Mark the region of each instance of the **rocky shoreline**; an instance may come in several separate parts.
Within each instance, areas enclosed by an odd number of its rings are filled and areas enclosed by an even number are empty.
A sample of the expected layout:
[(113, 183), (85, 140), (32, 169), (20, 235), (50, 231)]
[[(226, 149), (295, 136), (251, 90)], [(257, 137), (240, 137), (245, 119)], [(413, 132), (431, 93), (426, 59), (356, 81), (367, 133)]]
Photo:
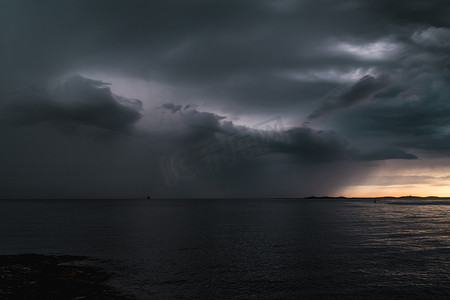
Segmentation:
[(69, 263), (86, 259), (86, 257), (74, 256), (61, 256), (34, 254), (21, 254), (17, 255), (0, 255), (0, 299), (114, 299), (132, 299), (107, 285), (107, 281), (114, 275), (96, 267), (73, 265)]

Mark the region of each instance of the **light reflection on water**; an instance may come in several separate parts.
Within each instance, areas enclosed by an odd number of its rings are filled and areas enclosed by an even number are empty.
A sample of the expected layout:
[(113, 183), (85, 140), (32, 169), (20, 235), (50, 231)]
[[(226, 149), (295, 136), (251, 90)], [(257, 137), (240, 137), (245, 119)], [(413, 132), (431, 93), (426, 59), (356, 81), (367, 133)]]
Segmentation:
[(375, 204), (370, 200), (263, 200), (106, 200), (56, 201), (0, 201), (0, 253), (52, 253), (78, 255), (86, 255), (95, 259), (89, 263), (100, 265), (119, 274), (111, 283), (142, 299), (195, 298), (254, 298), (259, 299), (288, 298), (327, 299), (331, 297), (360, 299), (365, 298), (374, 299), (383, 297), (400, 299), (447, 298), (450, 291), (450, 230), (449, 222), (450, 202), (421, 200), (408, 201), (394, 200), (382, 200)]

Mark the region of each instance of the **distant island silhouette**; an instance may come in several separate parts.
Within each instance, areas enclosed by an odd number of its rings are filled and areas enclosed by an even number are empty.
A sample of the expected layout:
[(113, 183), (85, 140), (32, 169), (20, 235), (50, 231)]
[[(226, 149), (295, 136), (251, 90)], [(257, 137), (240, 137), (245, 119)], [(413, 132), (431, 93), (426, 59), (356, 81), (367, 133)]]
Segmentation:
[(329, 196), (312, 196), (301, 198), (302, 199), (421, 199), (425, 200), (430, 199), (449, 199), (450, 197), (429, 196), (424, 196), (426, 197), (407, 195), (409, 196), (400, 196), (396, 197), (392, 196), (372, 197), (347, 197), (341, 196), (337, 197)]

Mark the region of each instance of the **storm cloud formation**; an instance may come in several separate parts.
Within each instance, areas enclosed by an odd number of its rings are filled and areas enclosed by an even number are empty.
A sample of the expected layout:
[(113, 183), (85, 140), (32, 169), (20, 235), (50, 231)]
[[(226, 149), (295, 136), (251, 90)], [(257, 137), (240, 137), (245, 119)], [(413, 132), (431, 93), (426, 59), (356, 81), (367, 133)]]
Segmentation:
[(10, 124), (18, 126), (30, 126), (41, 123), (46, 123), (60, 127), (67, 131), (74, 131), (83, 126), (95, 128), (113, 132), (129, 133), (133, 123), (137, 121), (141, 116), (139, 112), (142, 106), (142, 102), (136, 99), (128, 99), (114, 95), (104, 82), (85, 78), (78, 76), (72, 76), (61, 85), (56, 87), (53, 91), (47, 91), (34, 88), (13, 95), (11, 101), (4, 105), (0, 111), (0, 119), (5, 124)]
[(378, 78), (375, 78), (369, 75), (367, 75), (362, 78), (347, 91), (335, 98), (330, 100), (330, 102), (325, 102), (309, 116), (310, 119), (314, 119), (338, 109), (348, 107), (356, 104), (361, 101), (369, 99), (387, 86), (389, 82), (389, 78), (383, 75)]
[(450, 43), (450, 5), (445, 0), (423, 1), (250, 0), (204, 1), (159, 0), (143, 1), (45, 1), (7, 0), (0, 3), (0, 137), (3, 141), (0, 197), (140, 197), (150, 191), (155, 197), (274, 196), (307, 196), (311, 194), (332, 194), (362, 175), (369, 176), (374, 162), (393, 159), (413, 160), (424, 155), (440, 158), (450, 155), (449, 117)]

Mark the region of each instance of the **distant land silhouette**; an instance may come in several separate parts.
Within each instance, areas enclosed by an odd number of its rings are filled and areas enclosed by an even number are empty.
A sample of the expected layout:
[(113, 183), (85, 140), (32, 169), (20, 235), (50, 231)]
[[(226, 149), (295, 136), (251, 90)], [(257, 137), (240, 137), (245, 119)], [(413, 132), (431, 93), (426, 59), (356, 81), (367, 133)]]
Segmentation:
[(396, 197), (392, 196), (374, 197), (347, 197), (341, 196), (337, 197), (327, 196), (312, 196), (301, 198), (302, 199), (419, 199), (425, 200), (430, 199), (449, 199), (450, 197), (429, 196), (424, 197), (408, 195), (409, 196), (402, 196)]

